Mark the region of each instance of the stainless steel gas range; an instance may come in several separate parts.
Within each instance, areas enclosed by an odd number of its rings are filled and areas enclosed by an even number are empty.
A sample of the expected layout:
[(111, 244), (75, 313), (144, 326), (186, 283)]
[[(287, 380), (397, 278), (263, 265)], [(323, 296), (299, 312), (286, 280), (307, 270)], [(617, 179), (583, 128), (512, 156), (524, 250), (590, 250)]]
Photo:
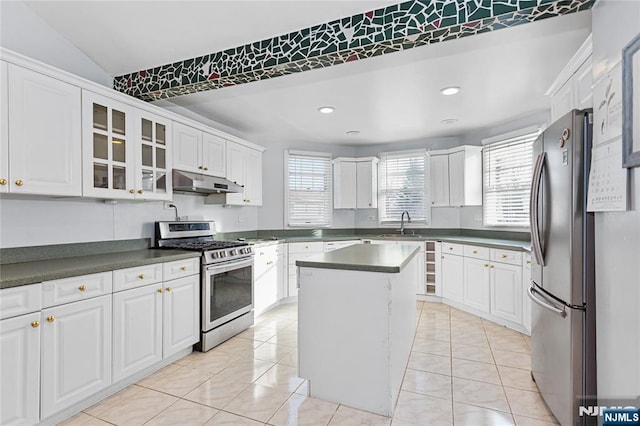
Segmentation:
[(155, 222), (156, 247), (200, 251), (201, 255), (201, 338), (195, 349), (205, 352), (254, 324), (253, 302), (254, 287), (254, 263), (252, 247), (248, 243), (236, 241), (216, 241), (215, 221), (200, 221), (178, 222)]

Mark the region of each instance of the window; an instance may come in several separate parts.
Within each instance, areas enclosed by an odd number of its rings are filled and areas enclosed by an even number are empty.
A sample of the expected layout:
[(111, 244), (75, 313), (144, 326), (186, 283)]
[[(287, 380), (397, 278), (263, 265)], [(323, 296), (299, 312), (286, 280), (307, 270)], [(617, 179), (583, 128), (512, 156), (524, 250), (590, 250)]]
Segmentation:
[(529, 228), (529, 200), (532, 175), (533, 144), (541, 130), (525, 132), (518, 132), (519, 136), (506, 135), (487, 141), (482, 142), (486, 144), (483, 150), (483, 214), (485, 226), (499, 226), (525, 228)]
[(379, 214), (380, 222), (399, 222), (403, 211), (407, 210), (413, 223), (428, 223), (428, 209), (426, 209), (427, 187), (427, 156), (425, 150), (407, 152), (385, 153), (381, 154), (379, 185)]
[(287, 224), (291, 227), (301, 227), (330, 226), (332, 222), (332, 174), (331, 155), (327, 153), (306, 152), (298, 151), (285, 151), (285, 162), (287, 166), (285, 179), (286, 183), (285, 211), (287, 212)]

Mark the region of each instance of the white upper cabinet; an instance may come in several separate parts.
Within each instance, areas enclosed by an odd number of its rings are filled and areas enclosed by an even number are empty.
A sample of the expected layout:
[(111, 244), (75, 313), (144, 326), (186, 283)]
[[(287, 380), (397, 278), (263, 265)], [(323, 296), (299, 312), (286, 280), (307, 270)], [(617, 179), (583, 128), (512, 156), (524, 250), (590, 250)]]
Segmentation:
[(334, 209), (358, 209), (377, 208), (377, 165), (379, 160), (374, 157), (368, 157), (366, 158), (337, 158), (333, 161), (334, 179)]
[(445, 151), (430, 152), (431, 207), (446, 206), (470, 206), (482, 204), (482, 160), (481, 147), (464, 145)]
[(134, 199), (136, 194), (135, 181), (135, 125), (133, 108), (123, 103), (83, 89), (82, 95), (83, 111), (83, 171), (84, 179), (83, 196), (121, 199)]
[[(8, 105), (2, 109), (8, 113), (7, 123), (8, 135), (3, 134), (2, 151), (1, 178), (8, 180), (9, 191), (13, 193), (65, 196), (82, 196), (81, 143), (81, 88), (12, 64), (7, 65), (7, 87), (3, 89), (3, 98), (8, 92)], [(5, 152), (10, 145), (8, 161)], [(5, 176), (8, 164), (8, 176)]]
[(573, 109), (593, 108), (592, 91), (593, 79), (592, 52), (593, 48), (591, 35), (583, 42), (583, 43), (556, 78), (546, 93), (551, 99), (551, 117), (552, 123)]
[(226, 140), (220, 137), (177, 122), (173, 122), (173, 126), (174, 162), (173, 166), (175, 169), (208, 175), (222, 177), (226, 176), (226, 164), (225, 160)]
[(8, 123), (8, 65), (5, 61), (0, 61), (0, 193), (4, 193), (9, 191), (9, 164), (8, 160), (9, 150), (8, 146), (9, 142)]
[(226, 194), (226, 205), (251, 205), (258, 206), (262, 205), (262, 152), (233, 142), (227, 141), (226, 146), (226, 177), (231, 181), (244, 187), (243, 192)]
[(172, 133), (170, 120), (139, 109), (136, 113), (136, 139), (135, 143), (136, 153), (135, 184), (136, 198), (149, 199), (170, 200), (172, 195), (171, 158), (172, 160), (171, 139)]

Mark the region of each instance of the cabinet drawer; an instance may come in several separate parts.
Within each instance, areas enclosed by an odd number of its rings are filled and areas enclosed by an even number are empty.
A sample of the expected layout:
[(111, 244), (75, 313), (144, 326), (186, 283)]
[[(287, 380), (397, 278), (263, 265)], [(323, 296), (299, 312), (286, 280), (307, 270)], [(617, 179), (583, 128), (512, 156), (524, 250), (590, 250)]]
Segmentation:
[(151, 265), (148, 265), (117, 270), (113, 272), (113, 291), (115, 292), (131, 288), (134, 288), (150, 284), (157, 283), (162, 281), (162, 264), (155, 264)]
[(464, 256), (467, 257), (488, 260), (490, 259), (490, 249), (486, 247), (474, 246), (468, 245), (464, 245)]
[(461, 244), (459, 244), (443, 242), (442, 245), (442, 254), (450, 254), (462, 256), (464, 253), (464, 246)]
[(507, 263), (517, 265), (522, 265), (522, 253), (508, 250), (495, 249), (491, 249), (491, 260), (493, 261)]
[(193, 258), (191, 259), (186, 259), (162, 264), (163, 274), (163, 280), (167, 281), (191, 275), (199, 274), (199, 267), (200, 263), (199, 258)]
[(312, 253), (316, 252), (319, 253), (323, 252), (324, 248), (324, 242), (305, 242), (303, 243), (289, 243), (288, 249), (290, 254), (301, 253)]
[(279, 250), (277, 245), (270, 245), (272, 246), (258, 247), (255, 248), (254, 267), (254, 277), (258, 277), (265, 273), (269, 269), (273, 267), (277, 264), (278, 260), (278, 254)]
[(112, 293), (112, 271), (100, 273), (42, 282), (43, 307), (50, 307), (91, 298)]
[(28, 285), (0, 290), (0, 319), (3, 319), (41, 310), (41, 283)]

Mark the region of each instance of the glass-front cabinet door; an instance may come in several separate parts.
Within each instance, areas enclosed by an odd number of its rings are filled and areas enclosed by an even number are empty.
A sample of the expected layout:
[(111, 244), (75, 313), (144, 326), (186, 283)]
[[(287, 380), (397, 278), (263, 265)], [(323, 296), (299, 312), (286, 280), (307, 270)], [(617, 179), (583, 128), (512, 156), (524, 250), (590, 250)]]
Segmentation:
[(83, 181), (83, 195), (108, 198), (133, 199), (136, 193), (134, 178), (135, 161), (134, 156), (134, 126), (132, 108), (127, 105), (91, 92), (83, 90), (82, 94), (83, 108)]
[(139, 111), (136, 115), (136, 159), (135, 198), (140, 199), (159, 199), (170, 200), (172, 192), (171, 169), (171, 154), (169, 138), (171, 137), (171, 121), (162, 117), (143, 111)]

